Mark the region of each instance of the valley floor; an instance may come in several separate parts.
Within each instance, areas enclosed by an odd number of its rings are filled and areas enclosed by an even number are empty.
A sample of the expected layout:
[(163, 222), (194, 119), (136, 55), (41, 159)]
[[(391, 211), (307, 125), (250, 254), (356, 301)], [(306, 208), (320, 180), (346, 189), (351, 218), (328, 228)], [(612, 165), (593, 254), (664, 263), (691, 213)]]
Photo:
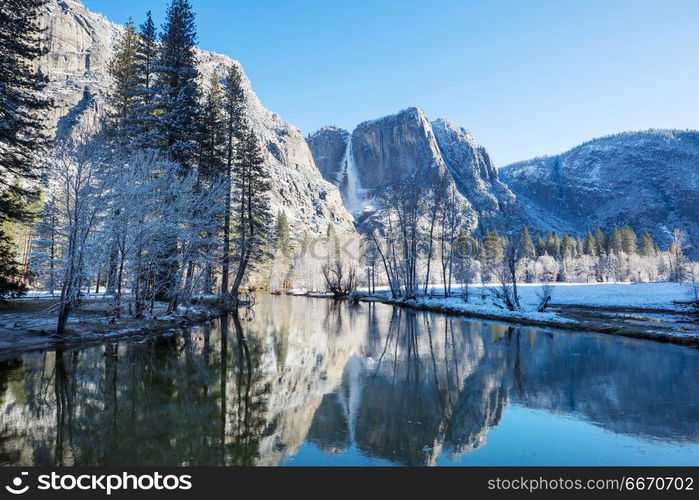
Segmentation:
[(572, 330), (594, 331), (699, 346), (699, 316), (689, 303), (692, 292), (692, 284), (658, 283), (600, 283), (588, 284), (566, 283), (552, 284), (552, 299), (545, 312), (536, 312), (543, 286), (539, 284), (519, 284), (521, 311), (509, 311), (498, 304), (491, 291), (495, 285), (468, 285), (468, 302), (463, 299), (463, 286), (452, 287), (452, 297), (445, 297), (442, 286), (430, 286), (427, 295), (411, 300), (392, 299), (387, 288), (377, 289), (377, 293), (371, 296), (363, 294), (360, 300), (375, 300), (418, 309), (531, 325), (546, 326)]

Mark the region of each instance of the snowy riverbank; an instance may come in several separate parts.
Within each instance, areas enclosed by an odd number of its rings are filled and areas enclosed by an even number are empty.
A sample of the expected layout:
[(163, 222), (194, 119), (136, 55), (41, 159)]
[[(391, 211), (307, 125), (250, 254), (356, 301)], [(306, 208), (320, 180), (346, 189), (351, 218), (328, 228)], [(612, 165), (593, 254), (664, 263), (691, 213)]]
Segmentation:
[(443, 290), (438, 286), (430, 287), (427, 295), (413, 300), (392, 299), (388, 290), (382, 287), (372, 296), (359, 292), (357, 299), (364, 301), (377, 301), (418, 309), (521, 324), (559, 328), (569, 330), (592, 331), (685, 344), (699, 345), (699, 317), (688, 303), (692, 289), (690, 284), (683, 284), (659, 282), (654, 283), (552, 284), (552, 299), (545, 312), (537, 312), (542, 288), (541, 284), (522, 284), (518, 286), (522, 311), (510, 311), (500, 305), (491, 292), (490, 285), (469, 285), (468, 301), (463, 301), (461, 286), (453, 287), (452, 297), (444, 297)]
[(200, 304), (187, 307), (179, 307), (175, 312), (167, 313), (167, 303), (155, 302), (153, 312), (139, 318), (125, 314), (115, 321), (110, 314), (113, 304), (113, 297), (102, 295), (85, 296), (80, 308), (68, 321), (66, 334), (62, 335), (55, 335), (57, 298), (42, 292), (29, 292), (26, 297), (0, 303), (0, 352), (21, 351), (50, 348), (67, 347), (130, 337), (143, 337), (155, 334), (160, 334), (192, 324), (207, 322), (220, 314), (215, 302), (209, 303), (204, 301)]

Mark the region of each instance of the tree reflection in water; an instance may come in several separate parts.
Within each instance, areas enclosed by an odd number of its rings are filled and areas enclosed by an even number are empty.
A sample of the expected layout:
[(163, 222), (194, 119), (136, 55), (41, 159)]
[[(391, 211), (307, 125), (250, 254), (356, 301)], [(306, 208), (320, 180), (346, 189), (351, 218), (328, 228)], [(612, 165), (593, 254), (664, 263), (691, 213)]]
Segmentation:
[(31, 353), (0, 362), (0, 459), (4, 465), (266, 465), (279, 463), (298, 453), (303, 442), (331, 457), (354, 449), (362, 457), (412, 465), (432, 465), (441, 457), (457, 459), (485, 446), (488, 432), (499, 425), (506, 410), (513, 405), (545, 411), (544, 415), (565, 414), (617, 433), (648, 441), (695, 447), (699, 439), (699, 397), (694, 390), (699, 373), (699, 352), (687, 348), (602, 335), (563, 333), (474, 321), (376, 304), (353, 305), (317, 299), (270, 297), (257, 306), (254, 318), (245, 313), (171, 335), (73, 350)]

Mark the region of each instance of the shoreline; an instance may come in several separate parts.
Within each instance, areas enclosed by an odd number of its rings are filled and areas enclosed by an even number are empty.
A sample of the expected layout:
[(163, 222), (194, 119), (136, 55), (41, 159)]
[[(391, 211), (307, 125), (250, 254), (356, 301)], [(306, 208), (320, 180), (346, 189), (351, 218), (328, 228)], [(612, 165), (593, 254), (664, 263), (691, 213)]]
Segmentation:
[[(95, 313), (94, 305), (103, 305), (105, 301), (100, 300), (91, 302), (93, 315), (86, 317), (77, 316), (67, 324), (66, 334), (60, 336), (54, 333), (55, 317), (37, 318), (31, 309), (24, 312), (19, 308), (6, 311), (5, 319), (13, 320), (18, 319), (13, 326), (0, 325), (0, 357), (27, 352), (58, 349), (68, 349), (127, 339), (155, 337), (161, 335), (173, 334), (189, 327), (206, 324), (233, 312), (205, 305), (193, 306), (174, 314), (153, 315), (149, 318), (124, 317), (112, 323)], [(23, 304), (35, 307), (38, 303), (30, 299)]]
[[(411, 300), (394, 299), (383, 293), (370, 295), (359, 291), (349, 296), (338, 299), (327, 293), (286, 293), (287, 296), (351, 301), (370, 303), (375, 302), (410, 309), (524, 326), (547, 328), (572, 332), (584, 332), (623, 336), (699, 348), (699, 322), (691, 316), (691, 311), (682, 309), (675, 303), (673, 309), (656, 306), (638, 307), (627, 305), (596, 305), (552, 302), (545, 313), (496, 309), (492, 306), (467, 303), (456, 297), (423, 297)], [(83, 312), (94, 315), (86, 317), (78, 316), (69, 323), (68, 334), (61, 336), (51, 333), (53, 318), (37, 319), (30, 306), (23, 313), (22, 308), (9, 309), (7, 319), (21, 318), (12, 326), (0, 325), (0, 356), (63, 348), (68, 349), (127, 339), (144, 339), (155, 336), (173, 334), (189, 327), (205, 324), (230, 313), (204, 303), (181, 310), (175, 314), (154, 315), (149, 319), (124, 317), (112, 325), (97, 313), (106, 302), (102, 299), (90, 302)], [(43, 299), (29, 299), (23, 304), (36, 307)]]
[[(449, 298), (426, 297), (415, 300), (394, 299), (383, 294), (365, 295), (360, 293), (339, 299), (323, 294), (310, 294), (305, 296), (311, 298), (328, 298), (334, 300), (351, 300), (368, 303), (377, 302), (410, 309), (513, 324), (549, 328), (560, 330), (596, 333), (636, 338), (699, 348), (699, 325), (696, 320), (678, 321), (690, 316), (692, 312), (657, 307), (603, 306), (593, 306), (581, 304), (569, 304), (551, 303), (545, 313), (503, 310), (499, 312), (489, 308), (478, 309), (477, 305), (463, 303), (461, 299)], [(694, 328), (684, 330), (670, 327), (685, 323), (694, 325)], [(670, 326), (665, 332), (657, 326), (663, 323)], [(664, 317), (661, 321), (651, 316), (653, 315)], [(675, 318), (669, 320), (670, 315)]]
[[(699, 333), (692, 335), (673, 335), (630, 329), (626, 330), (618, 326), (598, 326), (575, 321), (550, 321), (482, 312), (457, 310), (449, 308), (448, 306), (436, 307), (414, 302), (388, 299), (378, 299), (382, 303), (424, 311), (436, 312), (453, 316), (468, 317), (493, 321), (504, 322), (526, 326), (536, 326), (561, 330), (597, 333), (623, 336), (631, 338), (638, 338), (699, 348)], [(604, 321), (604, 317), (600, 317), (599, 321)], [(550, 309), (556, 309), (552, 305)], [(363, 299), (358, 300), (369, 302)]]

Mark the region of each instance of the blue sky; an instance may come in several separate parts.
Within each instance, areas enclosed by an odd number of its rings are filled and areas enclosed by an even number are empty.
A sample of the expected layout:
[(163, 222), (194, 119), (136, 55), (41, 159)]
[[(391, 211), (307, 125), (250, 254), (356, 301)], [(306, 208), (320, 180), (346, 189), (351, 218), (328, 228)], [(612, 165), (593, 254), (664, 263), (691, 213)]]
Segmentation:
[[(559, 153), (588, 139), (620, 131), (653, 128), (699, 128), (699, 0), (576, 1), (358, 0), (191, 0), (197, 17), (200, 47), (239, 59), (264, 105), (307, 133), (329, 124), (353, 128), (356, 124), (412, 106), (422, 107), (431, 119), (446, 117), (467, 127), (489, 151), (498, 166), (539, 155)], [(158, 25), (163, 21), (167, 0), (83, 0), (87, 7), (121, 24), (131, 15), (138, 25), (150, 8)]]

